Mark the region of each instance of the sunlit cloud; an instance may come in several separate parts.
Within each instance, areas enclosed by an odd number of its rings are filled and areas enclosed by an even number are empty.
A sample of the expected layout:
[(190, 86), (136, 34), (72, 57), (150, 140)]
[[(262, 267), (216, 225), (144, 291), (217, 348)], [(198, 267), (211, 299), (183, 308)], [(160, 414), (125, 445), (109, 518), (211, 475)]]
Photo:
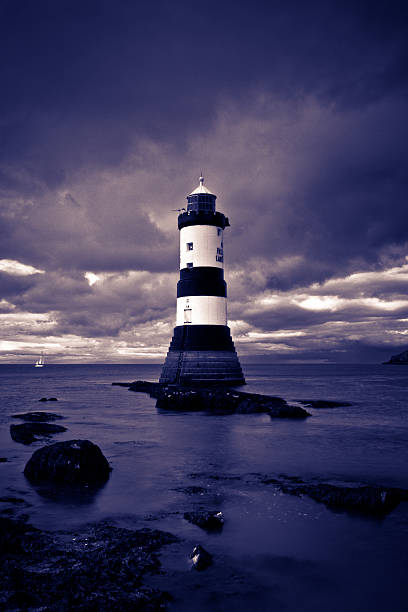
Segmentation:
[(0, 272), (3, 272), (7, 274), (18, 276), (26, 276), (36, 274), (43, 274), (46, 272), (44, 270), (36, 268), (30, 265), (24, 264), (20, 262), (15, 260), (5, 259), (0, 259)]
[(310, 296), (306, 298), (298, 300), (294, 298), (293, 302), (303, 308), (310, 310), (324, 311), (325, 310), (330, 311), (334, 311), (340, 308), (344, 304), (344, 300), (341, 299), (336, 296)]
[(101, 280), (101, 277), (98, 275), (94, 273), (90, 272), (85, 272), (84, 275), (90, 286), (94, 285), (97, 282)]
[(1, 299), (0, 302), (0, 311), (8, 311), (8, 312), (14, 309), (15, 309), (15, 305), (8, 301), (4, 299)]

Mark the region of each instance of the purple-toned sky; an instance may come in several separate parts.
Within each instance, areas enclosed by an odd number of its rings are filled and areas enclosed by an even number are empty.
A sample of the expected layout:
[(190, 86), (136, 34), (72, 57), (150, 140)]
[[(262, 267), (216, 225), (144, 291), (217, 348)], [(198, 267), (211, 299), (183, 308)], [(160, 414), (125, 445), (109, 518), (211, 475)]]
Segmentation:
[(279, 361), (378, 362), (408, 347), (408, 100), (408, 3), (391, 1), (339, 2), (250, 1), (0, 0), (0, 245), (0, 362), (32, 362), (42, 349), (50, 362), (162, 362), (174, 327), (178, 255), (177, 213), (203, 170), (207, 186), (218, 195), (217, 205), (232, 221), (225, 237), (226, 276), (229, 293), (229, 322), (241, 361)]

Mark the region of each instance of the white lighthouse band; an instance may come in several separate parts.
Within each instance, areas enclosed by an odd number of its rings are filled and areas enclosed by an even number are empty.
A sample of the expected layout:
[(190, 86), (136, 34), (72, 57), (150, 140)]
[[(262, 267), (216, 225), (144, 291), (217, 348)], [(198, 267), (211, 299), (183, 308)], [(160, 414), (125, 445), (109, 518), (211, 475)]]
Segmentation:
[(223, 229), (215, 226), (201, 225), (191, 225), (182, 227), (180, 231), (180, 269), (191, 267), (214, 267), (223, 269), (224, 265), (223, 250)]
[(204, 180), (201, 176), (199, 186), (187, 198), (187, 210), (178, 216), (178, 227), (180, 231), (180, 279), (177, 284), (177, 305), (176, 326), (163, 369), (160, 381), (167, 383), (209, 383), (244, 384), (245, 382), (227, 322), (227, 289), (224, 277), (224, 229), (229, 226), (229, 221), (223, 214), (215, 210), (216, 197), (204, 185)]
[(181, 297), (177, 298), (177, 313), (176, 326), (192, 324), (190, 325), (227, 325), (227, 303), (225, 297), (203, 295), (195, 296)]

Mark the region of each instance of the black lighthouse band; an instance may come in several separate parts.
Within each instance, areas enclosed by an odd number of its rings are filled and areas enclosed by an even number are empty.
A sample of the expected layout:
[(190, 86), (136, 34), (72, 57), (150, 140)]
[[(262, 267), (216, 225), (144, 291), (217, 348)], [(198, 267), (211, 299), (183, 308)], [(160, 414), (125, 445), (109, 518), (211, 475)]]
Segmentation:
[(227, 286), (224, 277), (223, 269), (211, 267), (198, 267), (196, 268), (183, 268), (180, 272), (180, 279), (177, 284), (177, 298), (189, 296), (217, 296), (227, 298)]

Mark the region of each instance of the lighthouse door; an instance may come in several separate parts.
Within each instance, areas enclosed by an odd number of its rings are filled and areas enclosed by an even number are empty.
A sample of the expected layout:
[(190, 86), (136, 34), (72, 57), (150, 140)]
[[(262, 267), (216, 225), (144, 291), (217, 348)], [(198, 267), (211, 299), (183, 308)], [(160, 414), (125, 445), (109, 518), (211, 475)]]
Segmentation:
[(192, 312), (191, 308), (185, 308), (184, 311), (184, 324), (191, 324), (192, 320)]

